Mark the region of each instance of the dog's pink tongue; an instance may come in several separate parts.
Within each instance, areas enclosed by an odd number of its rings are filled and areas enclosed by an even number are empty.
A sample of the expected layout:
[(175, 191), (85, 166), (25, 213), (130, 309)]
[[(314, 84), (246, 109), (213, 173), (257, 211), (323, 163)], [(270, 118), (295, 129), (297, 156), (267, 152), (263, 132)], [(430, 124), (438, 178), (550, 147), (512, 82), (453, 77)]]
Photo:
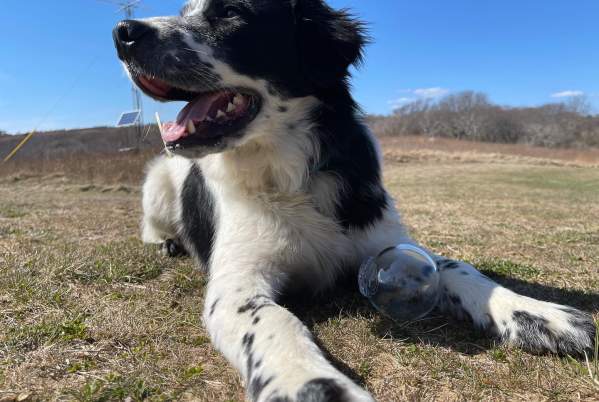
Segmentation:
[(163, 124), (162, 129), (162, 138), (166, 143), (177, 141), (189, 135), (188, 128), (188, 122), (197, 123), (205, 120), (214, 102), (221, 98), (224, 94), (216, 92), (218, 93), (202, 95), (186, 105), (179, 113), (175, 122), (168, 122)]
[(175, 122), (167, 122), (162, 125), (162, 130), (161, 134), (164, 142), (173, 142), (187, 136), (187, 128)]

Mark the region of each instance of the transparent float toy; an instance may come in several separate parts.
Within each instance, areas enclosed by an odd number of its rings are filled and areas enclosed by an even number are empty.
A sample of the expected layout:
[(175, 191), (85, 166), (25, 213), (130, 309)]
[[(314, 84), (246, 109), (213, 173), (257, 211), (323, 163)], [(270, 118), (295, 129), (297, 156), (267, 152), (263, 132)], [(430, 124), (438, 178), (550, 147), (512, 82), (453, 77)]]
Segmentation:
[(439, 287), (440, 277), (437, 265), (431, 257), (422, 249), (410, 244), (399, 244), (399, 245), (385, 249), (376, 257), (370, 257), (362, 265), (359, 272), (358, 281), (361, 294), (368, 298), (373, 306), (383, 314), (398, 322), (414, 321), (424, 317), (434, 309), (438, 302), (440, 295)]

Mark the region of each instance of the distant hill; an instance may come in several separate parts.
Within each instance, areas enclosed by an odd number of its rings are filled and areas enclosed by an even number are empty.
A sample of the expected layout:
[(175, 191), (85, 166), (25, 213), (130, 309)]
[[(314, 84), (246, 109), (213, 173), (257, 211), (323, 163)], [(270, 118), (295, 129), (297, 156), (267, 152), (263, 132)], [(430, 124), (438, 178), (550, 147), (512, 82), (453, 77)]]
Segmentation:
[[(449, 96), (438, 102), (417, 102), (403, 106), (389, 116), (366, 116), (366, 122), (378, 137), (401, 137), (417, 135), (427, 138), (440, 138), (497, 143), (511, 143), (523, 146), (537, 146), (580, 149), (599, 146), (599, 116), (583, 115), (578, 104), (564, 104), (546, 105), (535, 108), (505, 108), (489, 103), (485, 94), (465, 92)], [(117, 154), (121, 149), (134, 148), (137, 144), (136, 131), (134, 127), (117, 128), (113, 127), (97, 127), (84, 129), (64, 130), (37, 133), (14, 157), (15, 162), (32, 160), (51, 161), (73, 156), (78, 157), (88, 154)], [(144, 137), (140, 147), (142, 151), (160, 151), (163, 146), (156, 124), (143, 127)], [(0, 131), (0, 160), (6, 155), (23, 139), (24, 135), (6, 135)]]
[[(117, 128), (113, 127), (96, 127), (94, 128), (52, 131), (36, 133), (14, 157), (15, 160), (39, 159), (47, 160), (60, 159), (70, 155), (115, 153), (122, 149), (136, 146), (136, 132), (134, 127)], [(141, 144), (142, 149), (154, 149), (158, 150), (162, 148), (162, 143), (155, 125), (149, 125), (144, 128), (143, 132), (147, 134)], [(7, 155), (26, 135), (8, 135), (0, 134), (0, 159)]]

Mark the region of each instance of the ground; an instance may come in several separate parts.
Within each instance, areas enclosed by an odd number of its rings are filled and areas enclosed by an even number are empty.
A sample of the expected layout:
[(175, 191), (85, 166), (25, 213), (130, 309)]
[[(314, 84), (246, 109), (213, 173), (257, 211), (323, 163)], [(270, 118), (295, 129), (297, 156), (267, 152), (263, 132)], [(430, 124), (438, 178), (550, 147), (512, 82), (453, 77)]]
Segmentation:
[[(212, 347), (200, 322), (204, 279), (188, 259), (169, 259), (158, 256), (156, 248), (142, 246), (139, 240), (139, 186), (62, 173), (38, 173), (33, 175), (15, 174), (0, 176), (0, 401), (29, 400), (70, 400), (93, 401), (125, 400), (244, 401), (244, 392), (238, 375)], [(599, 168), (562, 160), (548, 161), (529, 157), (450, 153), (437, 150), (403, 152), (389, 145), (386, 149), (385, 180), (415, 238), (439, 253), (472, 262), (492, 277), (524, 294), (573, 306), (599, 314)], [(419, 400), (440, 401), (489, 400), (599, 400), (599, 361), (591, 355), (588, 362), (567, 357), (537, 356), (497, 345), (466, 325), (436, 314), (419, 322), (401, 326), (379, 316), (355, 291), (339, 290), (313, 302), (312, 307), (292, 306), (313, 331), (320, 344), (334, 357), (335, 364), (372, 392), (379, 401)]]

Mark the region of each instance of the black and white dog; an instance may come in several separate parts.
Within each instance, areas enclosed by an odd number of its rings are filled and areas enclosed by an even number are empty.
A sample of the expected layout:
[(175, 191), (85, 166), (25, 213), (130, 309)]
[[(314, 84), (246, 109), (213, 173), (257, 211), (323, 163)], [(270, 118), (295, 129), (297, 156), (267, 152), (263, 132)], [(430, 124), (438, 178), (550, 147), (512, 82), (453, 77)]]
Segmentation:
[[(160, 157), (151, 164), (143, 190), (143, 241), (164, 244), (174, 254), (179, 246), (188, 251), (209, 274), (203, 320), (214, 344), (241, 373), (246, 383), (249, 401), (372, 401), (372, 397), (327, 361), (300, 320), (277, 303), (282, 293), (303, 288), (315, 292), (334, 286), (339, 276), (355, 270), (364, 259), (398, 243), (411, 242), (391, 199), (381, 183), (381, 162), (377, 144), (361, 120), (360, 112), (350, 93), (348, 67), (360, 61), (365, 40), (363, 26), (344, 11), (333, 10), (321, 0), (191, 0), (183, 9), (180, 16), (121, 21), (114, 31), (115, 46), (132, 79), (147, 95), (162, 101), (181, 100), (189, 102), (175, 121), (163, 125), (162, 136), (171, 157)], [(467, 264), (432, 255), (440, 265), (443, 294), (441, 309), (467, 319), (505, 342), (532, 351), (578, 354), (592, 347), (596, 329), (590, 316), (572, 308), (527, 298), (500, 286)]]

